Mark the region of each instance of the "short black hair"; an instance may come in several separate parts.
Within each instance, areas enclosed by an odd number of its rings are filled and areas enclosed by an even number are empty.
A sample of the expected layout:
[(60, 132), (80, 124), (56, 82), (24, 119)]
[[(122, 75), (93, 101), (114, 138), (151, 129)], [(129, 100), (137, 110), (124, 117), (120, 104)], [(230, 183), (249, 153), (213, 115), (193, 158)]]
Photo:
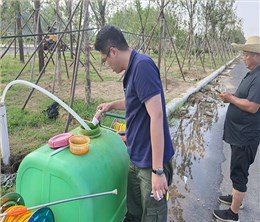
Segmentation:
[(128, 43), (127, 43), (125, 38), (121, 30), (118, 28), (112, 25), (106, 25), (101, 28), (96, 37), (95, 46), (94, 44), (95, 50), (96, 50), (101, 52), (105, 54), (108, 54), (110, 48), (113, 47), (118, 48), (116, 49), (122, 50), (124, 51), (129, 49)]

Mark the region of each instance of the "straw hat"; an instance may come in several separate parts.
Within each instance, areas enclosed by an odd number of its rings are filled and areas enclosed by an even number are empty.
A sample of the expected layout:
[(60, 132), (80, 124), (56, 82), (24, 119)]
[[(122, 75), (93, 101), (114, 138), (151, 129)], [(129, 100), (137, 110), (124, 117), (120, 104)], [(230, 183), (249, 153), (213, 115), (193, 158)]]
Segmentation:
[(246, 40), (245, 44), (240, 44), (232, 43), (232, 46), (237, 49), (244, 51), (256, 53), (259, 53), (260, 55), (260, 37), (258, 36), (252, 36), (250, 37), (249, 37), (247, 41)]

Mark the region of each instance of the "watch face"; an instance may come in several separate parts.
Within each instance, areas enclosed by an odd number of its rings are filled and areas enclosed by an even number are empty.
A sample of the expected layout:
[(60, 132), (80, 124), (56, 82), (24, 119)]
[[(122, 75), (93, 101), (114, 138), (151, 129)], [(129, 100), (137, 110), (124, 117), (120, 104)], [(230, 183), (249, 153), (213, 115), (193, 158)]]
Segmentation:
[(157, 169), (156, 172), (157, 175), (162, 175), (164, 173), (163, 170), (164, 169)]
[(158, 175), (160, 175), (164, 174), (164, 173), (163, 169), (159, 168), (155, 170), (151, 170), (154, 171), (152, 172)]

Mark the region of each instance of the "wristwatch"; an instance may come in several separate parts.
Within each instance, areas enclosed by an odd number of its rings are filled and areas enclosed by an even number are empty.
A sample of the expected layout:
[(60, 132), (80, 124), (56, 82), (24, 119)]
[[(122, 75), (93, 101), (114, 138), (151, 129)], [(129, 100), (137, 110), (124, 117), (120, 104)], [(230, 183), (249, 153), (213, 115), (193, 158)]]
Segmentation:
[(153, 170), (155, 169), (152, 169), (152, 172), (155, 174), (160, 176), (164, 174), (164, 172), (163, 168), (156, 168), (158, 169)]

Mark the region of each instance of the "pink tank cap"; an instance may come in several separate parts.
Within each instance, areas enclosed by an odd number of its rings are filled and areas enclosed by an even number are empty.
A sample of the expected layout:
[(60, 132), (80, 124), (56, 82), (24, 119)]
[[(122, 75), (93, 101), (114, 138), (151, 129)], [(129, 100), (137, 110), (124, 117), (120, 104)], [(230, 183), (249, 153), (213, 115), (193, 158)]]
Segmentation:
[(53, 149), (65, 146), (68, 146), (69, 144), (69, 138), (73, 135), (70, 133), (61, 133), (63, 134), (59, 134), (53, 137), (48, 140), (48, 144), (50, 148), (55, 148)]

